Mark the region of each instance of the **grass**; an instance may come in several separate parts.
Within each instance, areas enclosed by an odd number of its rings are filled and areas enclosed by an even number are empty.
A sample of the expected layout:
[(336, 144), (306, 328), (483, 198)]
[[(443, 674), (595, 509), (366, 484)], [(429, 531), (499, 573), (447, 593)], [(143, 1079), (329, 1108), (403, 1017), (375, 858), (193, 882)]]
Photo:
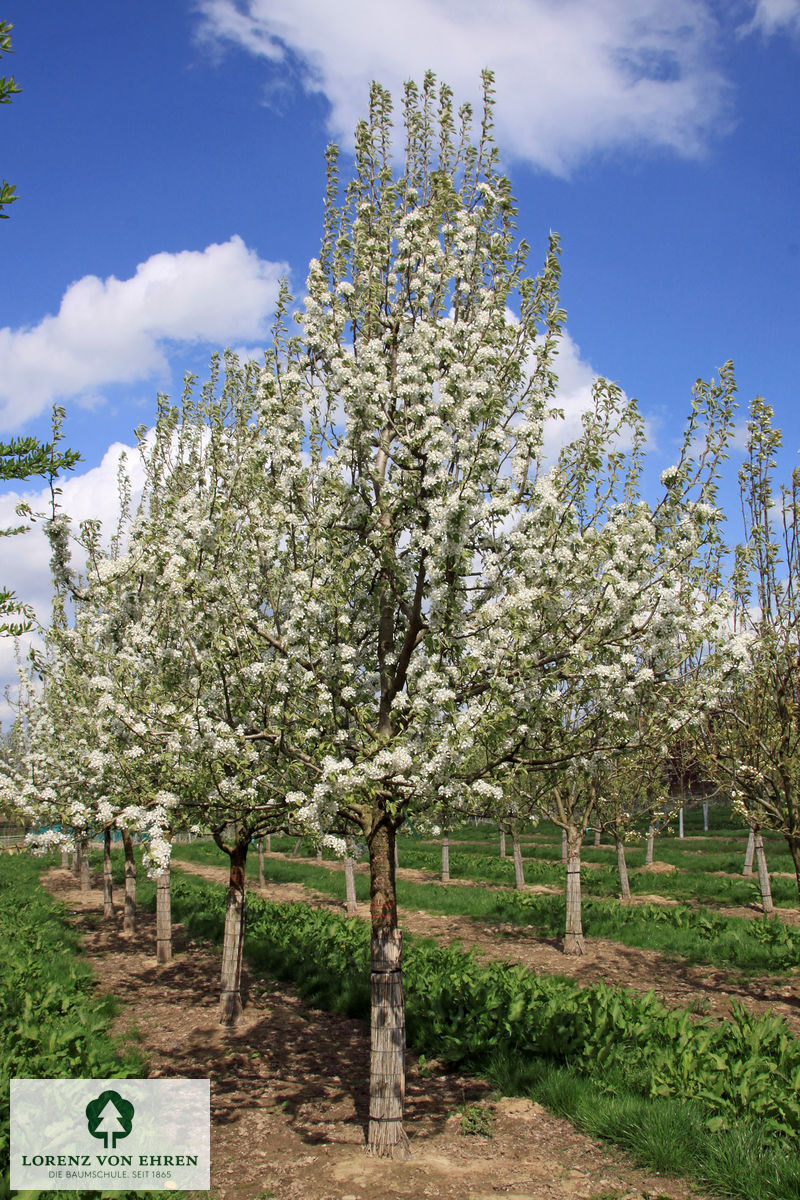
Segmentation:
[(687, 1177), (725, 1196), (742, 1196), (750, 1200), (796, 1200), (799, 1182), (796, 1150), (775, 1146), (775, 1140), (754, 1122), (743, 1119), (711, 1135), (701, 1104), (673, 1097), (645, 1097), (618, 1076), (607, 1075), (603, 1085), (549, 1060), (520, 1061), (519, 1056), (497, 1055), (484, 1075), (501, 1094), (528, 1097), (556, 1114), (567, 1118), (587, 1135), (609, 1141), (623, 1148), (637, 1164), (665, 1174)]
[[(629, 907), (590, 895), (583, 901), (584, 932), (587, 936), (607, 938), (630, 946), (648, 948), (690, 962), (747, 972), (776, 973), (792, 971), (800, 961), (800, 930), (777, 922), (721, 916), (711, 908), (682, 906), (666, 907), (651, 905)], [(502, 889), (451, 886), (438, 883), (419, 884), (400, 878), (397, 883), (397, 896), (400, 907), (443, 915), (465, 916), (483, 924), (504, 924), (548, 938), (561, 937), (564, 928), (565, 904), (563, 894), (534, 894)], [(265, 855), (265, 879), (277, 883), (298, 882), (345, 902), (345, 874), (298, 859), (286, 860)], [(224, 866), (228, 859), (213, 843), (201, 842), (175, 847), (175, 859)], [(361, 902), (369, 899), (369, 882), (365, 873), (356, 873), (356, 896)], [(247, 877), (257, 879), (257, 855), (248, 855)]]

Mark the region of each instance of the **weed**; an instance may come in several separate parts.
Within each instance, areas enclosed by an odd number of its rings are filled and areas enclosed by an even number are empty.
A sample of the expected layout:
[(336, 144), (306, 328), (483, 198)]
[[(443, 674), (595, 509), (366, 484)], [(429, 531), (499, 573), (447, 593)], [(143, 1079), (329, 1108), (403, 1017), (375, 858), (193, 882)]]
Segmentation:
[(475, 1102), (467, 1102), (465, 1097), (457, 1110), (460, 1116), (460, 1131), (462, 1136), (477, 1136), (492, 1137), (494, 1118), (492, 1111), (487, 1105)]

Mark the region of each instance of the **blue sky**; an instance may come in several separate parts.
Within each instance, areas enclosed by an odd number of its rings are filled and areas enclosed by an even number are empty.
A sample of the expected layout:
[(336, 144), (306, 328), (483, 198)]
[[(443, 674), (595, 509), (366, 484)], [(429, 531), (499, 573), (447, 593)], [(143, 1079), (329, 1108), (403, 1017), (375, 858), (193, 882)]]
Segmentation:
[[(784, 472), (796, 463), (800, 426), (796, 400), (800, 360), (800, 0), (366, 0), (69, 0), (4, 0), (0, 17), (13, 22), (14, 55), (0, 61), (0, 74), (13, 72), (24, 91), (0, 109), (0, 175), (16, 185), (19, 197), (0, 226), (0, 435), (46, 432), (53, 401), (67, 406), (66, 437), (86, 459), (64, 489), (65, 504), (78, 517), (107, 515), (114, 506), (114, 444), (132, 444), (134, 426), (153, 422), (157, 391), (178, 392), (185, 369), (202, 373), (212, 349), (228, 345), (253, 350), (262, 344), (281, 273), (302, 296), (306, 265), (320, 244), (325, 143), (333, 137), (346, 150), (355, 120), (365, 109), (370, 78), (378, 78), (399, 95), (403, 80), (432, 68), (463, 99), (477, 99), (481, 67), (496, 71), (498, 142), (520, 204), (519, 227), (538, 266), (550, 228), (563, 235), (563, 295), (569, 338), (562, 353), (563, 402), (575, 417), (596, 373), (613, 379), (638, 398), (649, 420), (656, 464), (670, 463), (693, 381), (733, 358), (743, 405), (758, 391), (772, 403), (785, 436)], [(0, 576), (47, 611), (46, 552), (35, 534), (5, 542)], [(0, 496), (0, 521), (5, 522), (14, 499)]]

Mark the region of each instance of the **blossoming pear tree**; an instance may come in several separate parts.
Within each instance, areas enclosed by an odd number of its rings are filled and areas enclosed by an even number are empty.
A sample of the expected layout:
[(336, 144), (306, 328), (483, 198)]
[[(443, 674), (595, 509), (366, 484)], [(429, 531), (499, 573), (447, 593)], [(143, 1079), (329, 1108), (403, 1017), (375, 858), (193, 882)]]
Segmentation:
[[(703, 769), (733, 801), (736, 808), (759, 840), (762, 827), (784, 835), (792, 856), (800, 895), (800, 643), (797, 632), (800, 625), (800, 470), (795, 468), (787, 485), (775, 485), (776, 456), (783, 438), (773, 423), (773, 409), (759, 396), (751, 404), (747, 428), (747, 451), (739, 475), (745, 541), (737, 547), (730, 585), (735, 601), (734, 619), (725, 639), (730, 652), (738, 654), (741, 668), (730, 680), (703, 732)], [(759, 867), (765, 910), (772, 908), (762, 844)]]

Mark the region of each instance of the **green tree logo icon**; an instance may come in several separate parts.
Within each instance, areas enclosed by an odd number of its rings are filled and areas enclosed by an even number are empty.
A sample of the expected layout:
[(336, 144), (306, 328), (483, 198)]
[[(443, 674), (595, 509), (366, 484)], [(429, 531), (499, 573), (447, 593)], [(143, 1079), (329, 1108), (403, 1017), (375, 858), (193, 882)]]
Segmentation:
[(103, 1139), (105, 1148), (109, 1149), (109, 1137), (111, 1140), (111, 1149), (115, 1148), (118, 1139), (127, 1137), (131, 1131), (135, 1107), (113, 1090), (106, 1090), (87, 1105), (86, 1110), (89, 1131), (92, 1136)]

